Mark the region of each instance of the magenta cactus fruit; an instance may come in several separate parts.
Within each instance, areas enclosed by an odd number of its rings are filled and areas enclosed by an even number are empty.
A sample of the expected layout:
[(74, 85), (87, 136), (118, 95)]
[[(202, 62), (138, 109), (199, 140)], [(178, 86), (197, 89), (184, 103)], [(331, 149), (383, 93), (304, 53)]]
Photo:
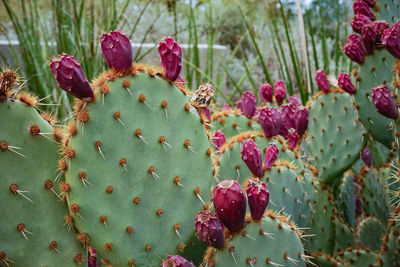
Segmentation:
[(372, 24), (367, 24), (362, 27), (362, 31), (361, 34), (363, 43), (366, 50), (368, 54), (372, 54), (374, 51), (376, 40), (378, 36)]
[(365, 164), (366, 165), (369, 167), (371, 166), (372, 162), (372, 157), (370, 149), (367, 147), (365, 147), (362, 152), (361, 155), (361, 157)]
[(325, 70), (317, 70), (315, 74), (315, 80), (319, 88), (324, 92), (328, 92), (329, 90), (329, 83), (326, 75), (324, 71)]
[(222, 108), (222, 110), (229, 110), (230, 109), (230, 105), (228, 104), (224, 104)]
[(220, 181), (216, 186), (215, 186), (212, 193), (213, 195), (213, 202), (217, 216), (226, 228), (233, 232), (240, 231), (243, 226), (246, 212), (246, 198), (242, 189), (239, 183), (231, 179)]
[(370, 6), (370, 7), (374, 7), (375, 5), (375, 0), (362, 0)]
[(394, 24), (390, 28), (383, 31), (383, 33), (381, 37), (382, 44), (386, 49), (387, 51), (397, 58), (400, 59), (400, 22), (398, 22)]
[(295, 128), (295, 117), (297, 109), (296, 106), (289, 104), (285, 104), (287, 105), (282, 105), (281, 109), (282, 119), (280, 130), (279, 134), (285, 138), (288, 138), (288, 130), (291, 128)]
[(217, 130), (214, 134), (212, 139), (213, 143), (215, 146), (218, 151), (221, 147), (226, 141), (225, 135), (219, 130)]
[(280, 80), (276, 80), (274, 86), (274, 91), (276, 102), (280, 105), (282, 104), (284, 99), (286, 96), (286, 90), (284, 81)]
[(362, 202), (360, 196), (356, 195), (354, 197), (355, 207), (355, 211), (358, 215), (362, 214), (363, 211), (362, 206)]
[(306, 107), (302, 106), (300, 107), (298, 107), (298, 108), (295, 115), (295, 128), (297, 132), (300, 136), (303, 135), (306, 130), (307, 130), (309, 118), (309, 111)]
[(163, 260), (160, 266), (163, 267), (195, 267), (195, 265), (187, 260), (181, 256), (177, 255), (171, 255), (169, 256)]
[(288, 98), (288, 103), (295, 106), (300, 105), (301, 105), (301, 101), (299, 96), (295, 95), (293, 95)]
[(364, 63), (366, 51), (359, 36), (356, 34), (350, 34), (348, 38), (347, 43), (344, 47), (345, 54), (353, 61), (359, 64), (363, 64)]
[(356, 91), (356, 89), (351, 81), (351, 80), (350, 76), (346, 73), (339, 73), (338, 76), (338, 87), (342, 89), (350, 94), (354, 94)]
[(354, 32), (361, 33), (362, 28), (364, 25), (371, 24), (372, 22), (370, 18), (362, 14), (357, 14), (359, 15), (355, 15), (350, 23), (354, 31)]
[(240, 109), (241, 109), (243, 114), (249, 118), (253, 117), (256, 111), (256, 98), (254, 94), (248, 91), (244, 93), (243, 92), (240, 103)]
[(289, 129), (288, 133), (288, 137), (287, 139), (288, 145), (290, 149), (295, 149), (300, 138), (300, 137), (297, 132), (294, 128), (290, 129)]
[(200, 211), (195, 218), (195, 231), (199, 240), (207, 244), (208, 245), (218, 249), (223, 249), (225, 241), (224, 240), (224, 235), (223, 231), (224, 229), (220, 221), (217, 216), (213, 215), (210, 211)]
[(389, 24), (385, 21), (384, 20), (380, 20), (378, 21), (373, 21), (372, 24), (377, 35), (377, 40), (375, 41), (379, 42), (381, 41), (381, 37), (384, 31), (385, 30), (389, 28)]
[(64, 90), (68, 93), (80, 99), (89, 100), (93, 98), (94, 94), (92, 89), (83, 70), (81, 66), (75, 58), (67, 54), (64, 53), (53, 59), (53, 60), (49, 65), (51, 69), (53, 75), (57, 81), (60, 88)]
[(355, 15), (363, 14), (364, 15), (368, 17), (372, 20), (376, 19), (370, 7), (365, 1), (361, 0), (356, 0), (353, 4), (353, 10)]
[(200, 117), (204, 116), (209, 123), (211, 120), (210, 108), (207, 105), (207, 107), (200, 109), (201, 108), (197, 109), (198, 114)]
[(385, 116), (392, 119), (396, 119), (398, 116), (397, 108), (396, 108), (393, 97), (390, 92), (386, 85), (382, 85), (377, 87), (372, 90), (372, 101), (376, 108), (378, 112), (384, 116)]
[(267, 148), (264, 163), (265, 169), (271, 169), (273, 164), (277, 159), (279, 154), (279, 148), (274, 144), (269, 144)]
[(272, 86), (268, 83), (266, 83), (262, 85), (259, 90), (259, 95), (260, 99), (263, 103), (265, 101), (269, 102), (272, 102), (273, 98), (273, 90)]
[(179, 77), (182, 67), (181, 62), (182, 54), (182, 50), (178, 43), (174, 39), (173, 37), (167, 37), (163, 39), (159, 44), (158, 49), (161, 59), (161, 65), (165, 72), (165, 77), (171, 81), (175, 81)]
[(130, 69), (132, 62), (133, 56), (131, 43), (129, 39), (121, 30), (118, 29), (109, 33), (105, 33), (101, 36), (100, 40), (102, 52), (103, 57), (109, 67), (121, 71)]
[(89, 246), (88, 247), (88, 267), (97, 267), (97, 255), (96, 251), (93, 247)]
[(246, 192), (248, 200), (251, 216), (254, 220), (259, 220), (263, 217), (264, 213), (269, 201), (269, 192), (265, 183), (261, 181), (257, 178), (251, 178), (248, 182), (246, 189)]
[(261, 154), (259, 149), (255, 143), (252, 139), (248, 139), (242, 143), (241, 150), (241, 157), (242, 159), (246, 164), (249, 169), (253, 174), (254, 175), (258, 177), (262, 177), (263, 173), (262, 166), (262, 159)]
[(282, 116), (278, 108), (270, 107), (266, 107), (259, 110), (258, 120), (263, 129), (264, 133), (267, 138), (271, 138), (274, 136), (278, 135), (280, 130), (282, 118)]

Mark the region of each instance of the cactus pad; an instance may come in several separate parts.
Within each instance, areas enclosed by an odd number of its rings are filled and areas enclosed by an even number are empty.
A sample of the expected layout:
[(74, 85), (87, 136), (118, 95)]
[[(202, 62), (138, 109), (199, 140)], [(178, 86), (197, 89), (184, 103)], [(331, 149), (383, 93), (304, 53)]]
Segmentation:
[(368, 248), (373, 251), (379, 250), (381, 245), (381, 240), (386, 232), (386, 228), (384, 224), (378, 219), (374, 217), (366, 217), (361, 219), (360, 220), (356, 228), (356, 241), (358, 245), (362, 248), (366, 249)]

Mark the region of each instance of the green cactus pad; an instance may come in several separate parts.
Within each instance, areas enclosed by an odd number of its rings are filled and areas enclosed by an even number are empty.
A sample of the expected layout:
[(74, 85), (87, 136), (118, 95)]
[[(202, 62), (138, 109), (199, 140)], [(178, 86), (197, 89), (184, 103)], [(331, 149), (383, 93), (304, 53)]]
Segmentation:
[(241, 111), (237, 109), (233, 110), (232, 109), (217, 112), (211, 116), (211, 126), (213, 131), (219, 130), (222, 131), (225, 136), (226, 140), (234, 136), (243, 132), (250, 131), (257, 131), (262, 130), (261, 125), (255, 121), (246, 117), (246, 116), (241, 115)]
[[(390, 126), (391, 120), (378, 113), (370, 99), (371, 90), (375, 87), (385, 83), (390, 86), (392, 79), (392, 68), (394, 61), (394, 57), (384, 49), (375, 49), (374, 54), (366, 56), (364, 64), (360, 65), (357, 74), (357, 79), (358, 83), (357, 90), (355, 97), (359, 112), (361, 121), (374, 138), (388, 147), (390, 147), (393, 140), (392, 131)], [(378, 0), (378, 6), (380, 7), (376, 18), (378, 20), (385, 20), (391, 25), (399, 20), (400, 16), (400, 8), (396, 1), (388, 0)]]
[(0, 197), (0, 266), (55, 266), (61, 263), (65, 266), (77, 266), (77, 264), (84, 263), (85, 251), (76, 239), (75, 230), (71, 223), (66, 225), (65, 217), (68, 213), (67, 206), (56, 196), (61, 178), (56, 181), (57, 164), (59, 144), (53, 139), (58, 135), (50, 124), (37, 112), (33, 106), (29, 106), (28, 100), (33, 98), (25, 94), (19, 97), (24, 103), (14, 99), (8, 99), (0, 103), (0, 162), (0, 186), (1, 190)]
[(315, 194), (315, 198), (312, 212), (310, 218), (310, 222), (309, 227), (311, 228), (307, 231), (307, 235), (308, 234), (314, 235), (309, 238), (309, 242), (305, 242), (305, 248), (309, 251), (316, 253), (318, 252), (329, 253), (333, 252), (334, 246), (334, 226), (333, 195), (327, 189), (323, 190), (317, 187), (321, 187), (321, 185), (317, 185)]
[(354, 241), (354, 237), (352, 229), (339, 217), (335, 217), (334, 223), (335, 227), (334, 231), (335, 237), (335, 241), (334, 252), (337, 253), (341, 251), (343, 251), (349, 247), (352, 247)]
[(367, 216), (373, 216), (381, 219), (385, 224), (388, 220), (389, 216), (389, 200), (385, 190), (385, 181), (377, 175), (376, 170), (364, 167), (361, 173), (362, 181), (361, 185), (362, 185), (361, 193), (363, 209)]
[(392, 225), (390, 228), (389, 232), (383, 238), (383, 244), (381, 247), (380, 256), (377, 262), (380, 266), (389, 267), (398, 265), (400, 261), (400, 237), (399, 227), (397, 226)]
[(376, 168), (377, 168), (382, 164), (384, 164), (389, 161), (388, 160), (390, 155), (391, 150), (379, 142), (374, 141), (370, 141), (368, 144), (368, 146), (371, 152), (372, 158), (372, 165)]
[[(149, 68), (148, 73), (140, 71), (122, 76), (113, 75), (112, 71), (102, 74), (95, 85), (96, 100), (77, 111), (77, 133), (71, 138), (65, 151), (74, 151), (66, 177), (71, 189), (69, 193), (70, 207), (79, 231), (88, 235), (91, 243), (100, 255), (116, 266), (124, 266), (134, 261), (136, 265), (159, 265), (162, 259), (169, 254), (181, 253), (193, 234), (194, 217), (209, 199), (209, 192), (214, 180), (211, 160), (212, 150), (202, 123), (195, 109), (190, 107), (187, 96), (174, 85), (168, 82)], [(81, 120), (89, 118), (85, 123)]]
[(354, 174), (351, 172), (346, 172), (343, 177), (339, 186), (339, 193), (337, 198), (337, 202), (338, 212), (351, 227), (355, 227), (355, 218), (356, 216), (355, 211), (354, 194), (355, 196), (354, 181)]
[(341, 259), (345, 261), (345, 266), (363, 267), (367, 266), (371, 266), (375, 263), (379, 256), (379, 254), (374, 253), (370, 251), (359, 249), (350, 249), (345, 252), (343, 256), (341, 256)]
[[(274, 212), (267, 212), (263, 219), (259, 221), (252, 221), (246, 224), (242, 231), (232, 236), (228, 235), (225, 240), (226, 244), (224, 250), (217, 250), (211, 247), (207, 251), (204, 261), (207, 266), (264, 266), (269, 263), (272, 266), (278, 264), (277, 266), (306, 266), (305, 256), (301, 241), (300, 236), (293, 223), (289, 223), (285, 217), (278, 217)], [(277, 241), (281, 245), (275, 245)]]
[(313, 258), (311, 261), (315, 264), (320, 267), (331, 267), (344, 266), (344, 262), (341, 261), (335, 258), (328, 254), (320, 253), (311, 253), (311, 255)]
[(308, 135), (307, 139), (308, 147), (312, 162), (318, 169), (319, 175), (323, 183), (332, 183), (332, 180), (344, 172), (359, 158), (359, 154), (364, 145), (365, 140), (364, 136), (366, 132), (359, 120), (357, 112), (354, 105), (354, 101), (352, 96), (339, 89), (334, 89), (327, 93), (319, 92), (313, 98), (312, 102), (308, 104), (310, 111), (310, 120), (308, 128)]
[(386, 228), (382, 221), (374, 217), (364, 217), (366, 218), (361, 218), (357, 225), (356, 230), (356, 241), (359, 246), (364, 249), (368, 248), (373, 251), (379, 250), (381, 245), (381, 240), (386, 232)]

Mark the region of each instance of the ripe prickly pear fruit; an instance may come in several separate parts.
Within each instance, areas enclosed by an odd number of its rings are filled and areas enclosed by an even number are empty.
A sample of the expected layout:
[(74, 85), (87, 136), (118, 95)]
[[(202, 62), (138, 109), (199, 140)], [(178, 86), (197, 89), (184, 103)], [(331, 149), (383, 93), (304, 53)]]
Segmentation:
[(369, 167), (371, 166), (372, 162), (372, 156), (369, 148), (367, 147), (365, 147), (361, 154), (361, 157), (365, 164), (366, 165)]
[(213, 143), (218, 151), (220, 148), (226, 141), (225, 135), (219, 130), (218, 130), (214, 133), (213, 140), (212, 138)]
[(384, 20), (380, 20), (378, 21), (373, 21), (372, 24), (377, 35), (377, 40), (375, 41), (379, 42), (381, 41), (381, 37), (384, 31), (385, 30), (389, 28), (389, 24), (385, 21)]
[(359, 36), (356, 34), (350, 34), (348, 38), (347, 43), (344, 48), (345, 54), (353, 61), (359, 64), (363, 64), (364, 63), (366, 51)]
[(88, 247), (88, 267), (97, 267), (97, 255), (96, 251), (93, 247), (89, 246)]
[(103, 57), (109, 67), (117, 70), (118, 71), (128, 70), (131, 67), (133, 58), (132, 47), (131, 43), (129, 39), (121, 30), (118, 29), (109, 33), (104, 33), (100, 39)]
[(265, 183), (261, 181), (257, 178), (251, 178), (248, 182), (246, 189), (246, 192), (250, 209), (251, 217), (255, 220), (259, 220), (262, 218), (269, 201), (269, 192)]
[(195, 265), (187, 260), (181, 256), (177, 255), (173, 255), (172, 257), (171, 255), (169, 256), (163, 260), (160, 266), (163, 267), (195, 267)]
[(393, 97), (390, 92), (386, 85), (382, 85), (377, 87), (372, 90), (372, 101), (376, 108), (379, 113), (387, 117), (392, 119), (396, 119), (398, 116), (397, 108), (396, 108)]
[(249, 169), (253, 174), (254, 175), (258, 177), (262, 177), (263, 173), (262, 166), (262, 158), (259, 149), (255, 143), (252, 139), (248, 139), (242, 143), (241, 152), (241, 157), (242, 159), (246, 164)]
[(394, 24), (390, 28), (383, 31), (383, 33), (381, 37), (382, 44), (386, 49), (387, 51), (397, 58), (400, 59), (400, 22), (398, 22)]
[(356, 90), (356, 89), (351, 81), (351, 80), (350, 76), (346, 73), (339, 73), (338, 76), (338, 86), (342, 89), (350, 94), (354, 94)]
[(49, 65), (51, 69), (53, 75), (57, 81), (60, 88), (64, 90), (68, 93), (80, 99), (85, 100), (89, 100), (93, 98), (94, 94), (92, 89), (83, 70), (81, 66), (78, 62), (74, 57), (64, 53), (53, 59), (53, 60)]
[(223, 249), (225, 241), (224, 242), (223, 226), (217, 216), (213, 215), (210, 211), (200, 211), (195, 218), (195, 229), (198, 239), (210, 246), (219, 249)]
[(358, 215), (362, 214), (363, 209), (362, 208), (362, 202), (360, 196), (356, 195), (357, 196), (354, 196), (355, 207), (355, 211)]
[(300, 96), (294, 95), (290, 96), (288, 99), (288, 103), (295, 106), (300, 105), (301, 105), (301, 101), (299, 97)]
[(295, 128), (296, 111), (296, 107), (295, 106), (290, 104), (285, 104), (287, 105), (282, 105), (281, 109), (282, 119), (280, 130), (279, 134), (285, 138), (287, 139), (288, 137), (288, 130), (292, 128)]
[(303, 135), (306, 130), (308, 126), (309, 116), (309, 111), (306, 107), (302, 106), (300, 107), (298, 107), (298, 108), (295, 115), (295, 128), (297, 132), (299, 135)]
[(272, 86), (268, 83), (266, 83), (262, 85), (259, 90), (259, 95), (262, 102), (266, 101), (268, 102), (272, 102), (273, 96), (273, 90)]
[(377, 37), (378, 36), (372, 24), (367, 24), (362, 27), (362, 29), (361, 34), (363, 43), (366, 50), (368, 54), (373, 54)]
[(278, 104), (279, 105), (281, 105), (282, 104), (284, 99), (286, 96), (286, 90), (284, 81), (280, 80), (276, 80), (274, 86), (275, 87), (274, 89), (275, 97)]
[(267, 138), (271, 138), (274, 136), (278, 135), (280, 130), (281, 125), (282, 117), (281, 113), (278, 108), (270, 107), (266, 107), (259, 110), (258, 120), (263, 129), (264, 133)]
[(325, 70), (317, 70), (315, 74), (315, 80), (319, 88), (324, 92), (328, 92), (329, 90), (329, 83), (326, 75), (324, 71)]
[(375, 5), (375, 0), (362, 0), (370, 6), (370, 7), (374, 7)]
[(158, 47), (159, 52), (161, 59), (161, 65), (164, 69), (166, 78), (171, 81), (175, 81), (179, 77), (182, 67), (181, 63), (182, 53), (181, 47), (179, 45), (174, 39), (173, 37), (167, 37), (162, 39)]
[(372, 20), (376, 19), (375, 18), (374, 14), (373, 14), (371, 9), (369, 5), (365, 2), (362, 0), (356, 0), (353, 4), (353, 10), (355, 15), (362, 14), (368, 17)]
[(366, 16), (362, 14), (357, 14), (359, 15), (355, 15), (350, 23), (352, 28), (355, 31), (353, 32), (361, 33), (362, 27), (367, 24), (371, 24), (372, 22), (369, 17)]
[(240, 109), (242, 110), (243, 114), (249, 118), (253, 117), (256, 111), (256, 98), (253, 93), (252, 93), (248, 91), (244, 93), (243, 92), (240, 103)]
[(279, 153), (279, 148), (274, 144), (269, 144), (267, 149), (266, 152), (265, 158), (264, 165), (267, 170), (272, 168), (273, 163), (277, 160)]
[(233, 232), (240, 231), (244, 223), (245, 216), (246, 212), (246, 198), (242, 189), (239, 183), (231, 179), (220, 181), (214, 188), (213, 191), (213, 202), (217, 216), (226, 228)]
[(300, 137), (297, 132), (293, 127), (291, 130), (290, 128), (288, 132), (289, 134), (287, 140), (289, 148), (292, 149), (294, 149), (297, 145), (298, 141)]

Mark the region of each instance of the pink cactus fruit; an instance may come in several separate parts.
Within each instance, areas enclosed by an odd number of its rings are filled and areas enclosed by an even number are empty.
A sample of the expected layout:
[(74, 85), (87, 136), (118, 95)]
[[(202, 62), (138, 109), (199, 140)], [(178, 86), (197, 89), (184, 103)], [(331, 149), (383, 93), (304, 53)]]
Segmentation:
[(328, 92), (329, 90), (329, 83), (326, 75), (324, 71), (325, 70), (317, 70), (315, 74), (315, 80), (319, 88), (324, 92)]
[(88, 248), (88, 267), (97, 267), (97, 255), (96, 251), (93, 247), (89, 245)]
[(291, 128), (293, 129), (289, 129), (289, 134), (287, 139), (288, 145), (290, 149), (295, 149), (297, 145), (300, 138), (300, 137), (295, 129)]
[(396, 105), (395, 105), (393, 97), (390, 92), (386, 85), (382, 85), (377, 87), (372, 90), (372, 102), (375, 106), (378, 112), (384, 116), (385, 116), (391, 119), (395, 119), (398, 117), (398, 113)]
[(282, 117), (281, 113), (278, 108), (270, 107), (266, 107), (259, 110), (258, 120), (263, 129), (264, 133), (267, 138), (271, 138), (274, 136), (278, 135), (280, 130), (281, 125)]
[(281, 105), (286, 96), (286, 90), (284, 81), (280, 80), (276, 80), (274, 86), (274, 91), (276, 102), (279, 104), (277, 105)]
[(231, 179), (220, 181), (216, 186), (215, 186), (212, 193), (213, 195), (213, 202), (217, 216), (226, 228), (233, 232), (239, 232), (243, 226), (246, 212), (246, 198), (242, 189), (239, 183)]
[(295, 128), (297, 132), (300, 136), (304, 134), (308, 127), (309, 115), (309, 111), (306, 107), (302, 106), (299, 106), (297, 109), (295, 116)]
[(381, 38), (384, 31), (389, 28), (389, 24), (385, 21), (384, 20), (381, 20), (377, 21), (373, 21), (372, 24), (377, 35), (377, 40), (375, 41), (379, 43), (381, 42)]
[(163, 267), (195, 267), (195, 265), (187, 260), (181, 256), (177, 255), (169, 255), (167, 258), (163, 259), (163, 260), (160, 266)]
[(109, 67), (115, 69), (119, 71), (127, 70), (131, 68), (133, 58), (132, 47), (131, 43), (129, 39), (121, 30), (118, 29), (109, 33), (104, 33), (100, 38), (102, 53), (104, 59)]
[(295, 106), (301, 105), (301, 101), (299, 96), (295, 95), (293, 95), (288, 98), (288, 103)]
[(210, 211), (200, 211), (195, 218), (195, 231), (199, 240), (200, 240), (208, 245), (218, 249), (223, 249), (225, 241), (224, 240), (223, 226), (217, 216), (213, 215)]
[(262, 159), (261, 154), (259, 149), (255, 143), (252, 139), (248, 139), (242, 143), (241, 150), (241, 157), (242, 159), (246, 164), (249, 169), (253, 174), (254, 175), (258, 177), (262, 177), (263, 176), (262, 163)]
[(182, 50), (178, 43), (174, 39), (173, 37), (164, 37), (159, 44), (158, 49), (161, 59), (161, 65), (164, 70), (166, 78), (171, 81), (175, 81), (179, 77), (182, 67), (181, 61), (182, 57)]
[(365, 1), (361, 0), (356, 0), (353, 4), (353, 10), (355, 15), (362, 14), (368, 17), (372, 20), (375, 20), (375, 17), (370, 7)]
[(280, 130), (279, 134), (285, 138), (286, 140), (288, 137), (288, 133), (289, 129), (294, 128), (296, 128), (295, 123), (296, 125), (296, 114), (297, 110), (295, 106), (290, 104), (285, 104), (287, 105), (282, 105), (281, 109), (282, 119)]
[(64, 90), (68, 93), (80, 99), (86, 100), (90, 100), (94, 97), (94, 93), (81, 66), (75, 58), (69, 55), (64, 53), (53, 59), (49, 65), (53, 75), (57, 81), (60, 88)]
[(200, 117), (204, 116), (209, 123), (211, 120), (210, 108), (208, 106), (205, 108), (201, 109), (197, 109), (198, 114)]
[(361, 157), (364, 163), (369, 167), (372, 165), (372, 157), (370, 149), (367, 147), (365, 147), (362, 152), (361, 155)]
[(366, 51), (363, 45), (360, 37), (356, 34), (350, 34), (348, 38), (347, 43), (344, 48), (345, 54), (353, 61), (359, 64), (363, 64), (365, 59)]
[(246, 189), (246, 192), (248, 200), (251, 216), (254, 220), (260, 220), (263, 216), (269, 201), (269, 192), (265, 183), (263, 182), (258, 178), (251, 178), (248, 182)]
[(342, 89), (350, 94), (354, 94), (356, 91), (356, 89), (353, 84), (350, 77), (347, 73), (339, 73), (338, 76), (338, 86)]
[(265, 169), (271, 169), (273, 164), (277, 159), (279, 154), (279, 148), (274, 144), (269, 144), (267, 148), (264, 163)]
[(362, 0), (370, 6), (370, 7), (374, 7), (375, 5), (375, 1), (377, 0)]
[(249, 118), (253, 117), (256, 111), (256, 98), (254, 94), (248, 91), (244, 93), (243, 94), (241, 98), (240, 105), (239, 109), (240, 108), (241, 109), (243, 114)]
[(273, 98), (273, 90), (272, 86), (268, 83), (264, 83), (259, 89), (259, 95), (261, 102), (267, 101), (268, 102), (272, 102)]
[(230, 109), (230, 105), (228, 104), (224, 104), (222, 108), (222, 110), (229, 110)]
[(372, 24), (367, 24), (362, 27), (362, 31), (361, 34), (363, 43), (366, 50), (368, 54), (372, 54), (374, 51), (376, 40), (378, 37), (377, 33), (376, 33), (374, 28)]
[(355, 15), (350, 23), (354, 31), (354, 32), (361, 33), (362, 27), (367, 24), (371, 24), (372, 22), (369, 17), (366, 16), (362, 14), (357, 14), (359, 15)]
[(362, 203), (361, 199), (359, 195), (355, 195), (354, 197), (355, 207), (355, 211), (358, 215), (362, 214), (363, 210), (362, 207)]
[(400, 59), (400, 22), (398, 22), (394, 24), (390, 28), (383, 31), (383, 33), (381, 37), (382, 44), (386, 49), (387, 51), (397, 58)]
[(218, 130), (216, 131), (215, 132), (213, 136), (213, 140), (212, 138), (213, 143), (218, 151), (226, 141), (225, 135), (219, 130)]

